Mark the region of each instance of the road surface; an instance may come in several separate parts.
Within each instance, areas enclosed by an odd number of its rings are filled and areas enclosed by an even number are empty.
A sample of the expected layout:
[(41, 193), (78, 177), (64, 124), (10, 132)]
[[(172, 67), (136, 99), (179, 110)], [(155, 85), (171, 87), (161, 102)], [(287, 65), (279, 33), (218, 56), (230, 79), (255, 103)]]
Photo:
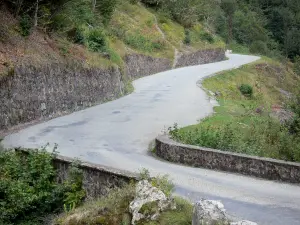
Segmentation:
[(189, 198), (193, 201), (202, 198), (221, 200), (225, 205), (229, 214), (239, 219), (246, 219), (255, 221), (262, 225), (295, 225), (300, 224), (300, 186), (262, 180), (244, 176), (198, 168), (193, 168), (172, 164), (155, 159), (147, 154), (149, 143), (158, 135), (176, 122), (181, 126), (194, 124), (200, 119), (210, 115), (213, 111), (213, 105), (204, 91), (197, 86), (197, 81), (207, 76), (223, 70), (231, 69), (255, 61), (259, 57), (230, 54), (229, 60), (221, 62), (178, 69), (161, 73), (134, 81), (135, 92), (129, 95), (113, 101), (29, 127), (5, 138), (3, 144), (7, 147), (39, 147), (47, 143), (59, 145), (59, 154), (120, 169), (136, 172), (143, 168), (150, 169), (151, 175), (164, 174), (169, 174), (176, 186), (176, 192)]

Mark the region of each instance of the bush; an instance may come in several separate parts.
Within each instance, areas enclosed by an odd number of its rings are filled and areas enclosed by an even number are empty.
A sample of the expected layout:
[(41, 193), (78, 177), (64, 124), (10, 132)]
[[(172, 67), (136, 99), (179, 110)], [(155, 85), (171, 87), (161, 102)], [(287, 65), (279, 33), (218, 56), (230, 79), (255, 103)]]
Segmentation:
[(91, 51), (98, 52), (102, 52), (106, 51), (107, 46), (108, 44), (107, 39), (105, 35), (103, 30), (98, 28), (99, 29), (93, 29), (88, 32), (86, 40), (86, 43), (88, 47)]
[[(65, 199), (69, 202), (64, 193), (75, 193), (74, 190), (67, 185), (56, 183), (56, 172), (53, 167), (52, 162), (55, 152), (55, 151), (51, 154), (46, 152), (45, 148), (39, 150), (28, 150), (28, 154), (19, 151), (9, 150), (0, 152), (0, 218), (5, 224), (17, 223), (26, 220), (30, 221), (34, 218), (39, 217), (45, 214), (61, 210)], [(74, 183), (72, 179), (68, 184), (77, 186), (76, 191), (83, 188), (78, 183)]]
[(189, 45), (191, 42), (190, 31), (189, 30), (185, 30), (185, 33), (184, 44)]
[(294, 60), (294, 71), (299, 77), (300, 75), (300, 56), (296, 56)]
[(21, 19), (20, 21), (21, 35), (25, 37), (28, 36), (29, 36), (31, 27), (32, 27), (32, 22), (31, 18), (27, 15), (24, 15)]
[(251, 85), (247, 84), (242, 84), (239, 88), (240, 92), (245, 96), (250, 97), (252, 97), (253, 93), (253, 89)]
[(297, 96), (293, 98), (289, 104), (289, 110), (291, 110), (294, 114), (294, 116), (292, 120), (287, 122), (287, 126), (291, 134), (300, 136), (300, 94), (297, 95)]
[(158, 49), (160, 49), (164, 48), (165, 44), (164, 42), (157, 40), (159, 41), (153, 41), (146, 37), (138, 33), (134, 34), (130, 34), (125, 37), (125, 43), (130, 46), (136, 49), (146, 52), (152, 52)]
[(261, 41), (254, 41), (250, 46), (249, 50), (250, 50), (251, 53), (257, 54), (261, 54), (266, 55), (268, 52), (268, 48), (265, 42)]
[(97, 5), (96, 7), (98, 12), (99, 10), (100, 14), (100, 15), (102, 18), (103, 23), (106, 25), (108, 24), (110, 20), (117, 5), (118, 1), (119, 0), (100, 0), (102, 1), (97, 1)]
[(200, 36), (201, 36), (201, 39), (210, 42), (208, 43), (213, 43), (214, 42), (214, 38), (213, 38), (212, 34), (209, 33), (205, 31), (203, 32), (202, 32)]
[(77, 44), (84, 44), (85, 42), (85, 38), (83, 30), (79, 28), (76, 28), (69, 30), (67, 33), (68, 38), (73, 42)]
[[(55, 224), (65, 225), (84, 224), (94, 225), (103, 224), (130, 224), (131, 220), (129, 209), (130, 202), (135, 198), (135, 187), (134, 183), (124, 186), (120, 189), (111, 190), (108, 195), (100, 198), (101, 199), (87, 202), (82, 206), (69, 213), (62, 214), (55, 222)], [(150, 221), (141, 220), (136, 224), (153, 225), (174, 225), (178, 224), (183, 225), (190, 225), (192, 222), (193, 205), (188, 201), (178, 197), (175, 197), (176, 209), (161, 212), (159, 217), (156, 221), (148, 220)], [(147, 213), (156, 211), (157, 202), (144, 205), (140, 210), (140, 212)], [(169, 183), (167, 179), (156, 178), (156, 182), (154, 184), (159, 188), (168, 186), (161, 184), (167, 184)], [(144, 179), (148, 179), (148, 170), (142, 169), (141, 174)], [(169, 188), (163, 188), (169, 190)]]
[(82, 30), (80, 29), (76, 29), (74, 38), (74, 42), (78, 44), (84, 44), (85, 40), (85, 38)]
[(130, 3), (132, 4), (136, 4), (140, 1), (138, 0), (130, 0)]
[(199, 125), (192, 129), (180, 129), (176, 126), (169, 129), (171, 137), (175, 140), (187, 144), (224, 150), (225, 151), (229, 151), (259, 156), (291, 161), (300, 161), (300, 140), (299, 136), (291, 135), (286, 128), (282, 126), (279, 122), (273, 119), (260, 117), (251, 116), (247, 118), (248, 124), (240, 122), (240, 118), (236, 118), (233, 122), (223, 122), (219, 126), (207, 125)]

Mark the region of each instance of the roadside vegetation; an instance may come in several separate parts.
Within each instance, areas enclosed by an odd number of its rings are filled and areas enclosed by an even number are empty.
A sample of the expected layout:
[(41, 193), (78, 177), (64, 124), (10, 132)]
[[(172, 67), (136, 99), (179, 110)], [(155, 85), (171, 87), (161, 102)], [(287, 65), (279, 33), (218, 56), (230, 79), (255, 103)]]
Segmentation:
[(215, 107), (215, 113), (211, 116), (202, 120), (199, 124), (180, 129), (176, 125), (170, 129), (171, 136), (176, 140), (184, 143), (246, 154), (300, 162), (300, 143), (299, 120), (299, 91), (300, 77), (293, 72), (291, 67), (287, 66), (266, 58), (261, 60), (231, 71), (222, 72), (213, 77), (203, 80), (203, 87), (211, 93), (218, 101), (220, 106)]
[[(53, 160), (56, 155), (56, 150), (51, 153), (46, 152), (45, 148), (32, 150), (28, 149), (4, 150), (3, 148), (0, 154), (0, 224), (7, 225), (13, 224), (20, 225), (36, 225), (49, 224), (64, 225), (87, 224), (91, 225), (106, 224), (108, 225), (131, 224), (131, 215), (129, 211), (130, 202), (135, 198), (135, 180), (121, 188), (112, 189), (107, 196), (99, 196), (99, 199), (89, 200), (85, 199), (86, 195), (83, 186), (83, 176), (81, 170), (76, 162), (70, 167), (66, 181), (58, 182), (57, 173), (53, 165)], [(157, 221), (141, 221), (137, 224), (150, 225), (190, 225), (192, 221), (193, 206), (190, 202), (175, 196), (176, 210), (168, 210), (162, 213)], [(160, 176), (152, 178), (147, 170), (143, 169), (140, 173), (140, 180), (148, 180), (155, 187), (162, 191), (168, 197), (173, 196), (174, 186), (167, 176)], [(145, 212), (152, 212), (154, 209), (150, 204), (142, 208)]]
[(55, 151), (51, 154), (46, 152), (45, 148), (42, 149), (26, 150), (26, 153), (21, 150), (6, 150), (2, 149), (0, 152), (0, 225), (18, 224), (35, 225), (44, 224), (51, 219), (51, 215), (66, 211), (70, 211), (81, 204), (85, 197), (85, 192), (82, 187), (82, 172), (77, 166), (75, 162), (69, 171), (68, 179), (61, 183), (57, 183), (57, 173), (53, 166), (52, 161), (55, 156)]
[[(59, 1), (48, 0), (38, 1), (16, 1), (6, 0), (0, 3), (0, 39), (1, 43), (0, 48), (4, 50), (0, 54), (0, 75), (10, 75), (17, 64), (29, 62), (33, 65), (40, 66), (45, 64), (58, 62), (62, 63), (79, 62), (86, 67), (98, 67), (105, 68), (113, 66), (118, 66), (124, 74), (124, 59), (126, 54), (138, 53), (155, 57), (161, 57), (173, 60), (175, 56), (175, 47), (179, 51), (192, 52), (200, 49), (226, 47), (221, 38), (212, 31), (199, 19), (194, 20), (189, 26), (182, 19), (186, 14), (177, 15), (175, 11), (171, 13), (173, 6), (182, 7), (182, 2), (168, 3), (171, 8), (157, 7), (146, 1), (119, 0), (107, 1), (76, 0), (70, 1), (65, 0)], [(123, 74), (125, 81), (127, 75)], [(189, 6), (184, 4), (185, 9)]]
[[(135, 184), (132, 183), (120, 189), (116, 189), (111, 191), (108, 196), (102, 197), (97, 200), (85, 202), (83, 205), (73, 211), (62, 214), (55, 220), (55, 225), (63, 225), (84, 224), (95, 225), (99, 224), (116, 225), (123, 224), (127, 225), (131, 224), (131, 215), (129, 209), (130, 202), (135, 198)], [(142, 220), (136, 224), (140, 225), (190, 225), (192, 222), (193, 206), (190, 202), (179, 197), (175, 197), (176, 209), (162, 212), (157, 220), (153, 221), (146, 221)], [(169, 197), (173, 194), (174, 186), (167, 176), (159, 176), (154, 178), (150, 178), (149, 171), (144, 168), (140, 173), (140, 180), (147, 180), (155, 187), (162, 191), (165, 195)], [(141, 209), (143, 211), (148, 211), (150, 212), (154, 210), (150, 204)]]

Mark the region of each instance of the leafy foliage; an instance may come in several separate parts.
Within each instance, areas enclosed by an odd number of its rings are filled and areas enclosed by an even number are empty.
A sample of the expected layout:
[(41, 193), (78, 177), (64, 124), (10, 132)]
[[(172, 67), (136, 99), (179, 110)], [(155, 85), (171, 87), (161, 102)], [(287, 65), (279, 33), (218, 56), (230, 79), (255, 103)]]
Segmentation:
[(92, 51), (97, 52), (103, 52), (106, 50), (107, 44), (107, 40), (103, 30), (101, 29), (93, 29), (88, 32), (86, 40), (88, 48)]
[(145, 52), (152, 52), (156, 50), (164, 48), (164, 42), (162, 41), (152, 41), (146, 37), (138, 33), (134, 34), (128, 34), (125, 38), (125, 43), (130, 46), (138, 50), (141, 50)]
[(85, 197), (86, 195), (85, 190), (82, 189), (83, 183), (83, 175), (82, 170), (78, 168), (78, 163), (74, 162), (69, 171), (69, 175), (68, 179), (65, 183), (64, 185), (66, 190), (65, 189), (64, 198), (64, 208), (66, 212), (73, 210), (78, 206), (79, 206)]
[[(131, 183), (119, 189), (111, 190), (107, 196), (102, 197), (98, 200), (86, 202), (80, 207), (68, 213), (63, 214), (56, 220), (56, 224), (62, 225), (83, 224), (95, 225), (100, 224), (107, 224), (111, 225), (118, 224), (131, 224), (131, 216), (129, 210), (130, 203), (135, 197), (135, 183)], [(156, 221), (144, 221), (142, 220), (136, 224), (153, 225), (190, 225), (192, 222), (193, 205), (188, 201), (178, 197), (174, 198), (176, 205), (176, 210), (171, 210), (162, 212)], [(168, 189), (168, 193), (173, 191), (173, 188), (170, 188), (170, 182), (166, 176), (154, 177), (151, 182), (149, 171), (143, 168), (140, 173), (141, 179), (146, 179), (158, 188), (164, 192)], [(157, 207), (157, 201), (152, 203), (146, 204), (141, 208), (140, 212), (147, 213), (155, 212)]]
[(300, 151), (299, 138), (290, 135), (287, 129), (285, 128), (273, 119), (269, 119), (254, 117), (248, 118), (251, 122), (243, 125), (238, 118), (235, 122), (225, 122), (220, 126), (216, 127), (212, 126), (202, 126), (188, 131), (182, 130), (177, 127), (170, 128), (170, 135), (176, 140), (188, 144), (217, 149), (221, 149), (227, 151), (242, 153), (264, 157), (274, 158), (292, 161), (300, 161)]
[(294, 65), (294, 72), (298, 75), (300, 76), (300, 56), (296, 56), (294, 62), (295, 60)]
[(30, 34), (30, 30), (32, 26), (32, 22), (30, 17), (28, 15), (24, 15), (20, 20), (21, 35), (25, 37), (29, 35)]
[(150, 171), (144, 168), (142, 170), (141, 168), (139, 175), (139, 179), (143, 180), (147, 180), (155, 187), (156, 187), (163, 192), (164, 192), (165, 195), (169, 197), (173, 192), (175, 187), (171, 180), (169, 179), (168, 175), (159, 176), (153, 177), (150, 176)]
[(190, 31), (189, 30), (185, 30), (185, 36), (184, 43), (188, 45), (191, 43)]
[(289, 132), (292, 134), (300, 137), (300, 94), (296, 95), (291, 101), (289, 105), (289, 109), (294, 113), (294, 117), (293, 118), (287, 125), (289, 129)]
[[(259, 63), (243, 67), (235, 70), (229, 71), (207, 79), (203, 83), (204, 87), (214, 92), (220, 92), (218, 99), (220, 106), (215, 108), (216, 113), (212, 116), (205, 119), (196, 125), (180, 129), (176, 124), (169, 131), (170, 135), (176, 140), (184, 143), (246, 154), (279, 159), (300, 162), (300, 155), (299, 114), (299, 97), (295, 98), (289, 105), (287, 112), (294, 111), (294, 118), (288, 117), (285, 123), (275, 116), (272, 105), (277, 105), (288, 100), (277, 89), (289, 90), (292, 93), (297, 93), (299, 82), (299, 78), (289, 70), (284, 72), (280, 70), (279, 64), (271, 65), (259, 62)], [(243, 85), (247, 96), (252, 88), (254, 91), (251, 98), (244, 98), (237, 87), (241, 87), (241, 84), (253, 84), (254, 85)], [(281, 73), (282, 75), (276, 74), (276, 69)], [(278, 78), (284, 75), (284, 80)]]
[(80, 180), (80, 173), (75, 176), (71, 175), (71, 179), (65, 184), (60, 184), (56, 183), (56, 172), (52, 164), (53, 157), (55, 156), (55, 148), (52, 154), (46, 153), (46, 146), (40, 150), (28, 150), (27, 154), (23, 152), (11, 150), (1, 151), (0, 156), (0, 221), (3, 221), (5, 224), (16, 223), (22, 220), (32, 220), (32, 218), (41, 216), (46, 213), (50, 213), (62, 209), (63, 203), (65, 202), (70, 203), (76, 201), (77, 205), (82, 198), (71, 196), (78, 192), (82, 193), (82, 188)]
[(239, 88), (240, 92), (245, 96), (250, 97), (253, 95), (253, 89), (251, 85), (247, 84), (242, 84)]

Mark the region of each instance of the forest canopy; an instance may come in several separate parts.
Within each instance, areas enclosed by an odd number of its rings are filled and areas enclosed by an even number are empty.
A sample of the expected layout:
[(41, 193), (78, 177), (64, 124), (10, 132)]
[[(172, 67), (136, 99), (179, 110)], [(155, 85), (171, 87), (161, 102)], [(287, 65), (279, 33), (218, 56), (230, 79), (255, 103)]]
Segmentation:
[[(183, 25), (187, 30), (197, 22), (203, 23), (209, 31), (219, 35), (229, 44), (233, 43), (247, 47), (251, 53), (255, 53), (267, 55), (273, 57), (284, 56), (293, 59), (300, 54), (300, 1), (290, 0), (185, 0), (126, 0), (133, 4), (143, 4), (172, 19)], [(94, 26), (100, 22), (101, 26), (107, 26), (114, 11), (121, 0), (4, 0), (14, 15), (20, 19), (20, 23), (23, 28), (25, 36), (28, 27), (40, 27), (49, 32), (57, 31), (68, 32), (83, 25)]]

